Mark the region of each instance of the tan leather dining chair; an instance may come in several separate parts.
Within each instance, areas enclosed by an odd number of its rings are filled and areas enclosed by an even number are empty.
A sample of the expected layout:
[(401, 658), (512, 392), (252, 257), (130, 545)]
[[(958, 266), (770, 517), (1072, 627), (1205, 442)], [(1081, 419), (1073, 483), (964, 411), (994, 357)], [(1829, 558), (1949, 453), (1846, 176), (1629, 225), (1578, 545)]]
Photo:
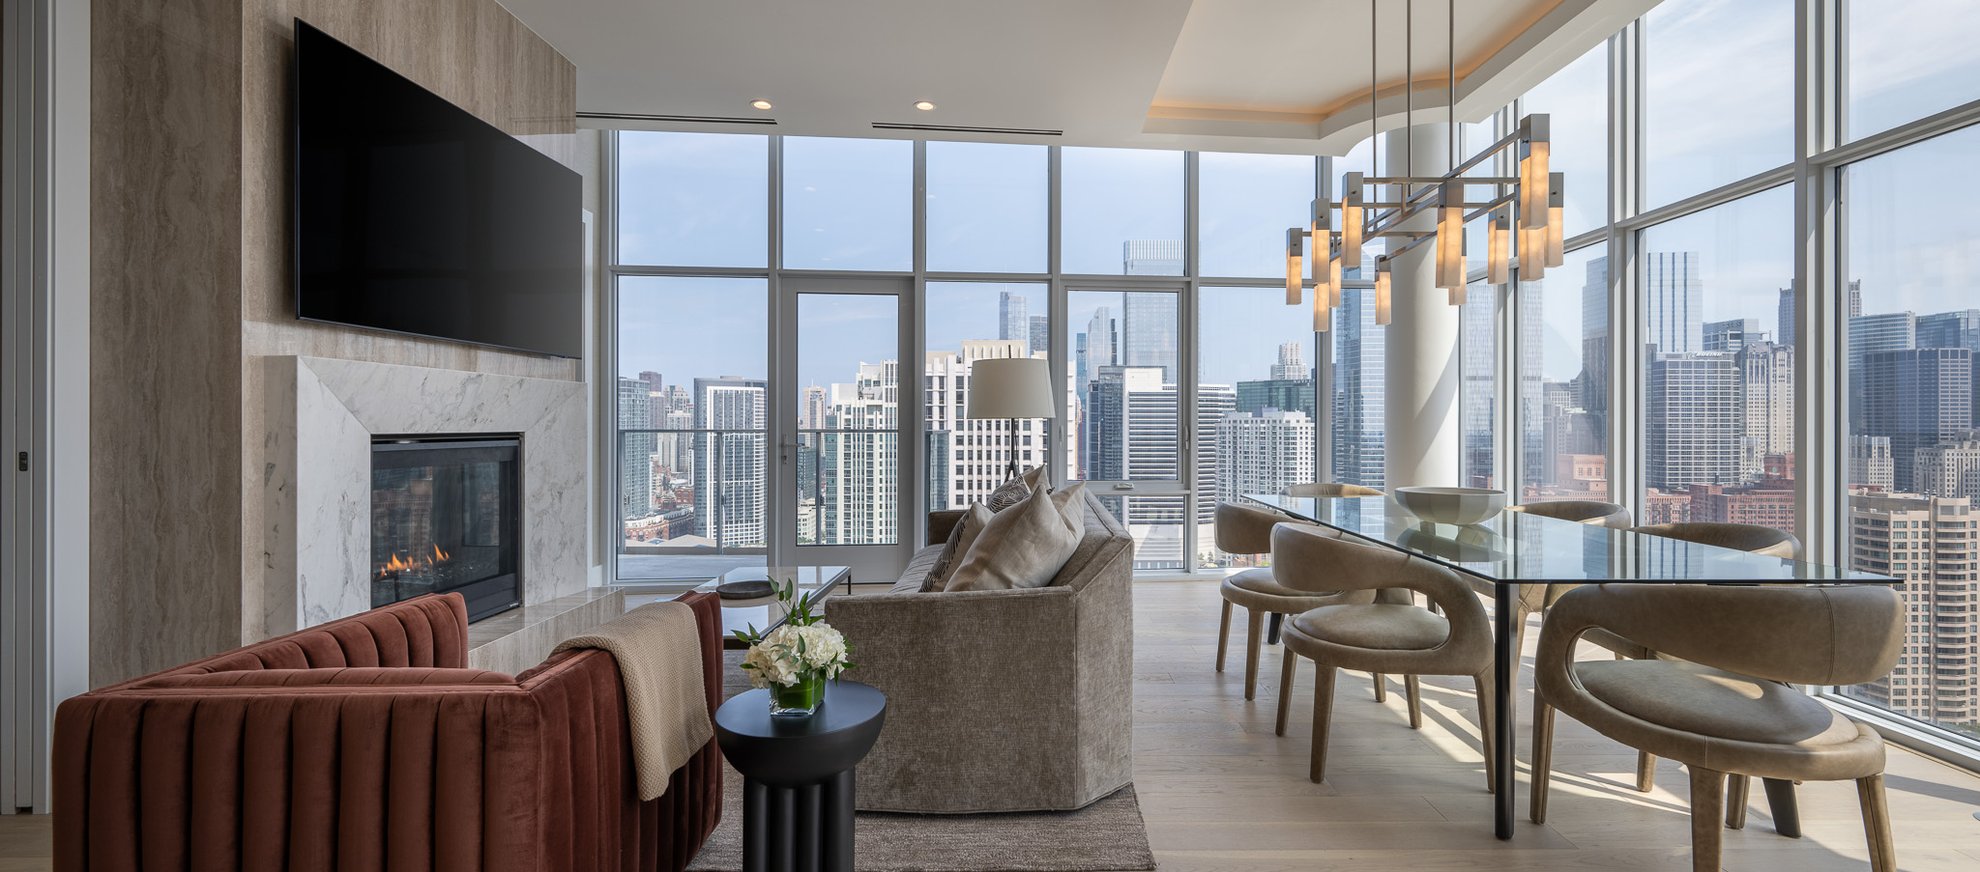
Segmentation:
[[(1412, 706), (1412, 727), (1420, 724), (1416, 675), (1470, 675), (1478, 700), (1488, 787), (1493, 781), (1491, 698), (1487, 690), (1493, 663), (1491, 631), (1485, 613), (1468, 585), (1450, 570), (1404, 552), (1352, 542), (1300, 526), (1280, 525), (1272, 533), (1275, 576), (1281, 585), (1297, 590), (1341, 589), (1378, 592), (1374, 602), (1331, 605), (1303, 612), (1289, 620), (1284, 631), (1285, 674), (1291, 676), (1298, 655), (1315, 661), (1316, 669), (1309, 779), (1323, 781), (1336, 673), (1341, 668), (1406, 675)], [(1441, 616), (1412, 603), (1411, 593), (1422, 594), (1442, 608)], [(1282, 689), (1279, 732), (1283, 735), (1287, 696)]]
[[(1254, 699), (1263, 638), (1263, 624), (1267, 615), (1288, 615), (1343, 602), (1372, 600), (1372, 595), (1364, 592), (1344, 594), (1328, 591), (1294, 590), (1278, 583), (1271, 568), (1249, 568), (1226, 577), (1219, 587), (1223, 600), (1215, 671), (1224, 671), (1233, 607), (1238, 605), (1248, 610), (1245, 699)], [(1215, 516), (1215, 536), (1218, 549), (1232, 555), (1264, 555), (1272, 553), (1272, 529), (1280, 523), (1306, 524), (1265, 508), (1235, 503), (1219, 503)]]
[[(1882, 736), (1788, 685), (1851, 685), (1883, 678), (1897, 661), (1904, 637), (1904, 611), (1898, 594), (1882, 586), (1810, 587), (1608, 584), (1581, 587), (1560, 597), (1543, 623), (1536, 666), (1538, 695), (1551, 706), (1615, 740), (1689, 766), (1694, 870), (1719, 870), (1722, 814), (1730, 826), (1741, 818), (1747, 778), (1856, 781), (1873, 871), (1894, 872), (1896, 865), (1883, 784), (1885, 749)], [(1606, 630), (1678, 659), (1574, 661), (1575, 642), (1594, 629)], [(1533, 791), (1540, 798), (1550, 789), (1546, 759), (1535, 757)]]
[(1288, 486), (1284, 491), (1284, 496), (1298, 498), (1331, 498), (1377, 496), (1381, 496), (1385, 493), (1378, 489), (1358, 485), (1338, 483), (1312, 483)]

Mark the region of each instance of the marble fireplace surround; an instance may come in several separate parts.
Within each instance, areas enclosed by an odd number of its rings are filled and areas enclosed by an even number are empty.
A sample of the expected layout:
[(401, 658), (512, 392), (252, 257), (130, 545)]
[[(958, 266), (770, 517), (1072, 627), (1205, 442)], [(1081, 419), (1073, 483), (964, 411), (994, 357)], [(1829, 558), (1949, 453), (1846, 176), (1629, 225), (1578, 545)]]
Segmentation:
[(264, 531), (264, 615), (269, 635), (315, 625), (370, 609), (371, 448), (373, 435), (521, 433), (521, 564), (524, 604), (537, 604), (582, 591), (587, 586), (586, 385), (577, 381), (518, 377), (329, 358), (278, 356), (268, 358), (266, 460), (262, 482), (268, 518)]

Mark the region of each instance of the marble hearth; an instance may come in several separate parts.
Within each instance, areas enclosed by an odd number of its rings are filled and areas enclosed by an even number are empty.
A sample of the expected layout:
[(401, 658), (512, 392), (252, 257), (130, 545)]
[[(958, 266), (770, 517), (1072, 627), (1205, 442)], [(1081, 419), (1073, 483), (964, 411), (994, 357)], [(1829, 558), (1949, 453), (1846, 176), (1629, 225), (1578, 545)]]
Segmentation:
[(337, 359), (289, 356), (268, 358), (267, 464), (261, 482), (268, 512), (264, 536), (264, 616), (270, 636), (370, 609), (371, 437), (375, 435), (521, 433), (521, 499), (523, 603), (538, 604), (583, 591), (587, 585), (586, 412), (585, 384), (575, 381), (517, 377)]

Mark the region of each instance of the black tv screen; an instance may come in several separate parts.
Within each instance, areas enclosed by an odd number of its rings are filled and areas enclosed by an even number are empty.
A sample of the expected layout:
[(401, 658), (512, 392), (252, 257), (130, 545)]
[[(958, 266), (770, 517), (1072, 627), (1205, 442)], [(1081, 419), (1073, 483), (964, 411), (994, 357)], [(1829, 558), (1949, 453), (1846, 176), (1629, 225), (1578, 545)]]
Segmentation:
[(300, 318), (570, 357), (582, 354), (582, 237), (580, 176), (563, 165), (300, 20), (296, 21), (294, 206), (297, 310)]

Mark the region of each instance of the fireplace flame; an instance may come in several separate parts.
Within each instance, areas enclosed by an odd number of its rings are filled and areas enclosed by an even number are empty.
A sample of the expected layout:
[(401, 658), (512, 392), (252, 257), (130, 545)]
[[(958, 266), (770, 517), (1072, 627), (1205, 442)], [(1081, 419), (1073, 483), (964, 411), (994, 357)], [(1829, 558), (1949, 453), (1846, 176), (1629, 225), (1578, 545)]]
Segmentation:
[(402, 556), (396, 553), (392, 554), (386, 562), (381, 564), (377, 572), (378, 578), (385, 579), (402, 573), (424, 571), (430, 570), (449, 560), (452, 555), (435, 544), (427, 554), (409, 554)]

